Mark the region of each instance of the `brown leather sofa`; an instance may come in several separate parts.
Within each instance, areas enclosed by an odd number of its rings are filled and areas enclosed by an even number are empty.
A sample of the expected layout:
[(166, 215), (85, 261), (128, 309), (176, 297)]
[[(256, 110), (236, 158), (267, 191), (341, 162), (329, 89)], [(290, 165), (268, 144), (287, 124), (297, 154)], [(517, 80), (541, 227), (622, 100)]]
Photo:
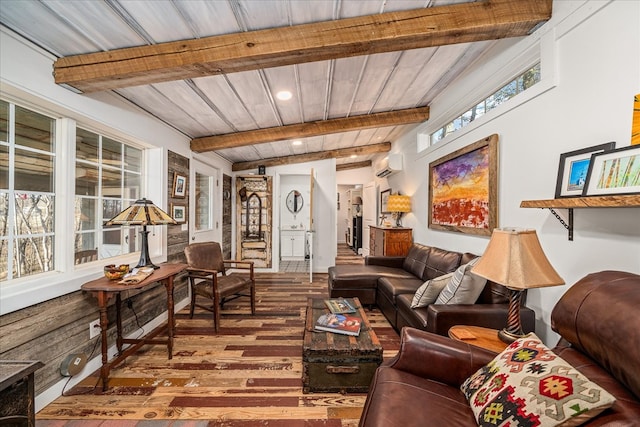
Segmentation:
[[(555, 306), (551, 316), (552, 328), (562, 336), (553, 351), (617, 399), (614, 405), (583, 425), (588, 426), (640, 426), (640, 312), (640, 275), (625, 272), (605, 271), (586, 276), (567, 291)], [(360, 427), (461, 426), (472, 426), (476, 424), (469, 406), (459, 387), (464, 380), (495, 357), (495, 353), (460, 342), (411, 328), (405, 328), (402, 332), (400, 353), (395, 358), (378, 368), (371, 385), (360, 422)]]
[[(363, 305), (377, 305), (394, 328), (399, 331), (405, 326), (412, 327), (446, 336), (451, 326), (458, 325), (473, 325), (491, 328), (502, 328), (507, 324), (509, 296), (506, 287), (489, 281), (475, 304), (459, 305), (440, 305), (432, 304), (426, 307), (411, 309), (411, 303), (415, 292), (425, 281), (456, 270), (461, 265), (473, 260), (477, 255), (446, 250), (414, 243), (405, 257), (369, 256), (365, 258), (365, 265), (337, 265), (329, 268), (328, 283), (330, 298), (349, 297), (358, 297)], [(522, 329), (528, 332), (533, 331), (535, 326), (535, 312), (523, 306), (521, 310)]]

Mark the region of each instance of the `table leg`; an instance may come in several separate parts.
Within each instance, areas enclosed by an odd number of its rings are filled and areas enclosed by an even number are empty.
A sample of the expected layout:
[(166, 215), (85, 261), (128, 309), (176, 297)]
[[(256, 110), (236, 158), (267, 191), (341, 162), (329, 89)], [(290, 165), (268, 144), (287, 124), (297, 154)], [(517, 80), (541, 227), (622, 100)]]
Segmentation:
[(168, 340), (167, 338), (168, 359), (172, 359), (172, 355), (174, 332), (175, 323), (174, 310), (174, 301), (173, 288), (174, 290), (173, 282), (174, 276), (170, 276), (163, 282), (166, 288), (167, 294), (167, 307), (168, 311), (167, 328)]
[(116, 295), (115, 307), (116, 309), (116, 319), (117, 335), (116, 342), (119, 355), (122, 352), (123, 343), (122, 330), (122, 326), (121, 303), (121, 294), (118, 292)]
[(108, 325), (107, 306), (108, 300), (107, 293), (100, 291), (97, 296), (99, 307), (100, 318), (102, 363), (100, 373), (103, 385), (103, 391), (107, 391), (108, 385), (109, 366), (108, 363), (108, 348), (107, 337)]

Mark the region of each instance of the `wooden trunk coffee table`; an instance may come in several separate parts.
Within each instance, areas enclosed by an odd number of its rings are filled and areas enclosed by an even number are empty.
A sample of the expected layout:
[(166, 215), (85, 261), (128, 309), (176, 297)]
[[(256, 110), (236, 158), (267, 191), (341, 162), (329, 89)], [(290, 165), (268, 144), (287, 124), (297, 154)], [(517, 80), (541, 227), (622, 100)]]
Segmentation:
[(361, 318), (361, 330), (359, 336), (351, 336), (327, 332), (314, 332), (314, 326), (319, 316), (329, 312), (323, 299), (308, 299), (305, 327), (303, 342), (303, 392), (337, 392), (341, 393), (350, 392), (366, 393), (376, 370), (383, 360), (383, 349), (364, 312), (358, 298), (348, 298), (358, 311), (350, 315)]

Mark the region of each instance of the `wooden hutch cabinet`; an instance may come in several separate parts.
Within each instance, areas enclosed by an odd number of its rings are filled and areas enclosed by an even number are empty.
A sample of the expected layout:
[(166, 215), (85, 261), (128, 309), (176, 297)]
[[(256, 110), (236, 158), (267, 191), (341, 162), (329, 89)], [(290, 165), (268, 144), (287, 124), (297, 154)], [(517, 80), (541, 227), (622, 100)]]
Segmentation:
[(412, 229), (408, 228), (387, 228), (371, 226), (370, 229), (370, 255), (375, 256), (406, 256), (412, 244)]

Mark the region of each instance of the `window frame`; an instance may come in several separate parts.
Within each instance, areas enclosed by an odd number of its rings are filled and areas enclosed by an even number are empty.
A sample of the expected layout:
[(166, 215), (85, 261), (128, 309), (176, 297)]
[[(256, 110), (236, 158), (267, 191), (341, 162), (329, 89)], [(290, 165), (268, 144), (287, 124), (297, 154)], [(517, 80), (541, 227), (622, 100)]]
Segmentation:
[[(166, 172), (162, 172), (166, 167), (167, 158), (166, 149), (155, 147), (129, 134), (113, 129), (87, 117), (76, 121), (71, 113), (59, 106), (42, 107), (46, 102), (40, 98), (29, 102), (25, 96), (2, 93), (2, 100), (50, 117), (55, 119), (55, 161), (54, 192), (56, 196), (54, 233), (55, 269), (51, 271), (0, 282), (0, 316), (79, 290), (83, 283), (101, 277), (104, 262), (91, 262), (75, 266), (73, 238), (59, 236), (74, 236), (75, 173), (67, 174), (59, 172), (75, 170), (75, 150), (76, 126), (99, 134), (142, 150), (140, 188), (141, 194), (162, 207), (168, 199), (166, 192)], [(166, 248), (167, 234), (166, 227), (151, 227), (152, 232), (149, 236), (150, 255), (158, 262), (166, 262), (167, 254)], [(108, 258), (109, 263), (119, 263), (135, 264), (141, 254), (137, 251), (115, 257)]]

